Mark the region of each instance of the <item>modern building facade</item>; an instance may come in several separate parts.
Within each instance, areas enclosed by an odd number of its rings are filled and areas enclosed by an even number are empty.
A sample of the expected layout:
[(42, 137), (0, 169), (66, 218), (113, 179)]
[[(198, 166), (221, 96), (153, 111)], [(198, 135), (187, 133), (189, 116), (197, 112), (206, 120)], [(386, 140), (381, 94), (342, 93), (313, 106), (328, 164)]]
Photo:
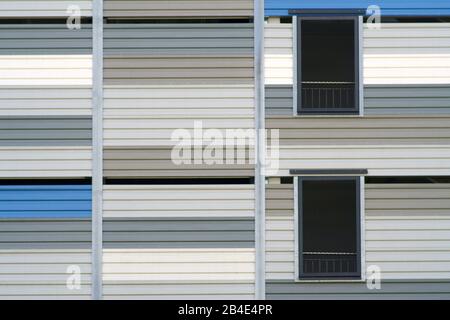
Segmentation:
[[(0, 277), (0, 299), (443, 299), (450, 299), (450, 7), (447, 1), (352, 1), (348, 2), (295, 0), (287, 1), (159, 1), (155, 0), (1, 1), (0, 6)], [(268, 171), (266, 164), (276, 165)]]

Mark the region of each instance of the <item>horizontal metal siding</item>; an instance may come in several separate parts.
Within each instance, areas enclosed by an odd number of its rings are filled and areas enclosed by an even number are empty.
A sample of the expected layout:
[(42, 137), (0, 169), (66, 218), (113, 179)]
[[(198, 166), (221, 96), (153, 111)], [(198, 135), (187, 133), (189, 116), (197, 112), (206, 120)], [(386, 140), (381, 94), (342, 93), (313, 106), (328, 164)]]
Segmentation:
[[(104, 231), (103, 239), (105, 248), (194, 248), (198, 247), (203, 248), (250, 248), (254, 247), (254, 220), (251, 218), (192, 218), (188, 219), (183, 217), (173, 218), (143, 218), (135, 219), (127, 217), (123, 218), (108, 219), (104, 220)], [(165, 201), (154, 201), (156, 206)]]
[(364, 88), (364, 113), (368, 115), (387, 114), (399, 115), (406, 114), (450, 114), (450, 86), (446, 85), (421, 85), (369, 85)]
[(40, 117), (33, 116), (23, 117), (0, 117), (0, 146), (68, 146), (72, 145), (77, 146), (91, 146), (91, 141), (92, 121), (91, 117), (78, 117), (72, 116), (58, 117), (54, 116)]
[[(5, 299), (88, 299), (90, 295), (90, 274), (91, 220), (91, 185), (0, 185), (0, 298)], [(81, 288), (72, 290), (66, 286), (73, 267), (80, 268), (80, 273)]]
[[(159, 177), (248, 177), (253, 176), (254, 172), (253, 160), (254, 156), (254, 152), (244, 148), (245, 154), (233, 157), (233, 164), (226, 164), (226, 160), (231, 159), (223, 157), (223, 164), (208, 164), (204, 163), (200, 164), (182, 164), (178, 165), (173, 162), (172, 157), (172, 149), (169, 147), (155, 147), (151, 148), (145, 147), (117, 147), (113, 148), (105, 148), (104, 157), (104, 176), (111, 178), (117, 178), (146, 177), (148, 178)], [(205, 156), (203, 160), (207, 161), (211, 161), (210, 157)]]
[(193, 130), (195, 123), (200, 123), (204, 129), (218, 129), (225, 135), (225, 129), (250, 129), (254, 127), (253, 23), (175, 23), (171, 24), (145, 23), (141, 24), (106, 24), (105, 29), (105, 75), (104, 141), (105, 149), (104, 175), (108, 177), (148, 177), (253, 176), (253, 165), (248, 154), (243, 164), (184, 165), (178, 166), (173, 163), (171, 151), (177, 141), (171, 138), (176, 129)]
[(272, 184), (270, 183), (266, 185), (266, 280), (271, 280), (294, 279), (294, 189), (293, 184)]
[(178, 217), (191, 218), (195, 217), (199, 218), (242, 217), (254, 217), (254, 185), (211, 185), (105, 185), (104, 198), (104, 218), (118, 218), (122, 217), (135, 218)]
[(249, 23), (239, 24), (110, 24), (105, 26), (105, 60), (104, 81), (105, 85), (148, 84), (244, 84), (248, 85), (253, 84), (253, 24)]
[(298, 0), (265, 0), (265, 12), (266, 16), (272, 16), (276, 15), (281, 16), (289, 16), (288, 11), (292, 9), (343, 9), (352, 10), (357, 9), (366, 10), (370, 5), (375, 4), (381, 7), (384, 16), (404, 16), (408, 17), (415, 16), (441, 16), (450, 15), (450, 6), (446, 0), (431, 0), (427, 1), (419, 0), (412, 0), (406, 3), (402, 0), (377, 0), (375, 3), (367, 0), (350, 0), (339, 2), (332, 0), (325, 0), (319, 1), (311, 0), (307, 0), (299, 2)]
[(376, 265), (380, 267), (383, 279), (450, 279), (450, 184), (366, 184), (366, 265)]
[[(450, 86), (444, 85), (366, 85), (364, 88), (364, 115), (403, 115), (426, 114), (450, 114)], [(293, 115), (293, 93), (292, 86), (288, 85), (266, 85), (266, 111), (268, 115)]]
[(17, 147), (10, 146), (6, 147), (0, 147), (0, 178), (50, 178), (63, 177), (68, 178), (91, 177), (91, 147), (84, 147), (74, 146), (68, 147), (60, 146), (56, 147), (52, 146), (44, 147)]
[(279, 176), (288, 175), (289, 169), (367, 168), (370, 175), (446, 175), (450, 174), (449, 157), (449, 127), (450, 119), (445, 116), (423, 116), (419, 117), (407, 116), (326, 117), (287, 117), (278, 116), (267, 119), (266, 124), (267, 129), (280, 129), (279, 165), (280, 170), (274, 174)]
[[(410, 84), (450, 84), (450, 28), (448, 23), (382, 23), (381, 29), (371, 29), (365, 24), (363, 37), (364, 81), (365, 85), (382, 84), (386, 85), (395, 84), (401, 85)], [(266, 26), (265, 43), (265, 63), (266, 85), (282, 84), (293, 85), (293, 40), (292, 23), (280, 23), (279, 19), (271, 18)]]
[(88, 86), (19, 86), (4, 86), (0, 87), (0, 116), (91, 116), (91, 88)]
[(267, 299), (298, 300), (343, 300), (347, 299), (356, 300), (383, 300), (387, 299), (402, 300), (435, 300), (450, 299), (450, 280), (445, 279), (436, 281), (431, 280), (425, 281), (410, 280), (408, 281), (381, 281), (381, 290), (369, 290), (364, 282), (322, 283), (297, 283), (277, 281), (271, 281), (266, 284)]
[(80, 9), (81, 16), (86, 17), (92, 16), (92, 0), (33, 0), (35, 1), (27, 0), (2, 0), (0, 3), (0, 17), (14, 18), (31, 17), (47, 18), (52, 17), (66, 17), (70, 14), (66, 13), (73, 5)]
[(4, 24), (0, 25), (0, 71), (2, 75), (0, 86), (33, 86), (92, 85), (92, 29), (90, 24), (82, 24), (80, 30), (69, 30), (65, 24)]
[[(91, 185), (0, 185), (0, 218), (61, 218), (90, 217), (91, 213)], [(9, 231), (5, 229), (2, 231)]]
[(446, 184), (365, 184), (365, 266), (375, 265), (381, 268), (382, 286), (381, 290), (369, 290), (364, 282), (316, 283), (294, 282), (295, 255), (294, 250), (294, 184), (274, 184), (268, 183), (266, 191), (266, 275), (268, 299), (355, 299), (410, 298), (414, 299), (427, 298), (448, 298), (450, 293), (448, 286), (450, 279), (448, 268), (450, 257), (448, 233), (450, 217), (448, 208), (450, 204), (449, 190), (450, 186)]
[(364, 84), (450, 84), (450, 23), (383, 23), (380, 30), (369, 29), (366, 25), (364, 32)]
[(253, 16), (253, 1), (249, 0), (173, 0), (169, 1), (153, 0), (135, 0), (129, 1), (109, 0), (105, 0), (104, 7), (104, 16), (107, 17), (195, 17), (242, 17)]
[(254, 297), (254, 185), (105, 185), (104, 202), (104, 264), (103, 271), (105, 299), (232, 299), (250, 299)]

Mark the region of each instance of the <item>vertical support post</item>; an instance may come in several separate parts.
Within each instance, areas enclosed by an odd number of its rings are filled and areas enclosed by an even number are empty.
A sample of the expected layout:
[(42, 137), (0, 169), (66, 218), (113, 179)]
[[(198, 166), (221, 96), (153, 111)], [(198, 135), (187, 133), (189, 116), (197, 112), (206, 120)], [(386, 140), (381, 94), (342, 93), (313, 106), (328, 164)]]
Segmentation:
[(102, 299), (102, 239), (103, 185), (103, 0), (93, 0), (93, 20), (92, 26), (93, 34), (93, 51), (92, 80), (92, 121), (93, 119), (92, 134), (93, 138), (92, 145), (92, 262), (91, 260), (92, 268), (91, 295), (93, 300), (98, 300)]
[(255, 157), (256, 161), (255, 166), (255, 299), (260, 300), (265, 299), (265, 177), (264, 166), (266, 153), (265, 146), (265, 111), (264, 68), (264, 0), (254, 0), (254, 66), (255, 88)]
[(363, 31), (364, 33), (364, 23), (363, 16), (359, 16), (357, 21), (358, 25), (358, 47), (359, 57), (358, 55), (359, 62), (358, 64), (359, 68), (358, 72), (359, 72), (358, 80), (359, 88), (358, 86), (359, 93), (358, 98), (359, 96), (359, 114), (360, 116), (364, 116), (364, 55), (364, 48), (363, 44), (364, 38)]

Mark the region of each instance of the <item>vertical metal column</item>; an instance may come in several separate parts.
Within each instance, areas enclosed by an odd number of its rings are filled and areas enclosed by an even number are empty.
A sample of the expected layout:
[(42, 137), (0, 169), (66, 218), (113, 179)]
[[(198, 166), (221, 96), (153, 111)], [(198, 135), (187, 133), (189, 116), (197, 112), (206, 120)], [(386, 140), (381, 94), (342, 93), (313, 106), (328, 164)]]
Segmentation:
[(92, 0), (93, 21), (92, 25), (93, 33), (93, 63), (92, 70), (93, 74), (92, 93), (92, 117), (93, 121), (92, 132), (93, 139), (92, 144), (92, 263), (92, 278), (91, 285), (92, 299), (98, 300), (102, 298), (102, 230), (103, 194), (103, 0)]
[(265, 97), (264, 84), (264, 0), (254, 0), (254, 65), (255, 87), (255, 158), (256, 160), (255, 167), (255, 256), (255, 298), (259, 300), (265, 299), (265, 178), (264, 167), (266, 153), (265, 142), (265, 110), (264, 101)]

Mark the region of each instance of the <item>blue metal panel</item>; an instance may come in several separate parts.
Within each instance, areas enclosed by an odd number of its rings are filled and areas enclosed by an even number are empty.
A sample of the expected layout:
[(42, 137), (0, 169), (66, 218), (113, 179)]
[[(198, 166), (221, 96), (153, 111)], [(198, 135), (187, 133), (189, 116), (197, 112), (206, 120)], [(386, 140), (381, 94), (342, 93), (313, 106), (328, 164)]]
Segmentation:
[(91, 185), (0, 185), (0, 218), (8, 218), (12, 219), (19, 218), (85, 218), (91, 216), (91, 206), (92, 200)]
[(366, 9), (371, 5), (378, 5), (381, 9), (382, 16), (450, 16), (450, 0), (348, 0), (344, 1), (334, 0), (265, 0), (265, 16), (288, 16), (288, 9)]

